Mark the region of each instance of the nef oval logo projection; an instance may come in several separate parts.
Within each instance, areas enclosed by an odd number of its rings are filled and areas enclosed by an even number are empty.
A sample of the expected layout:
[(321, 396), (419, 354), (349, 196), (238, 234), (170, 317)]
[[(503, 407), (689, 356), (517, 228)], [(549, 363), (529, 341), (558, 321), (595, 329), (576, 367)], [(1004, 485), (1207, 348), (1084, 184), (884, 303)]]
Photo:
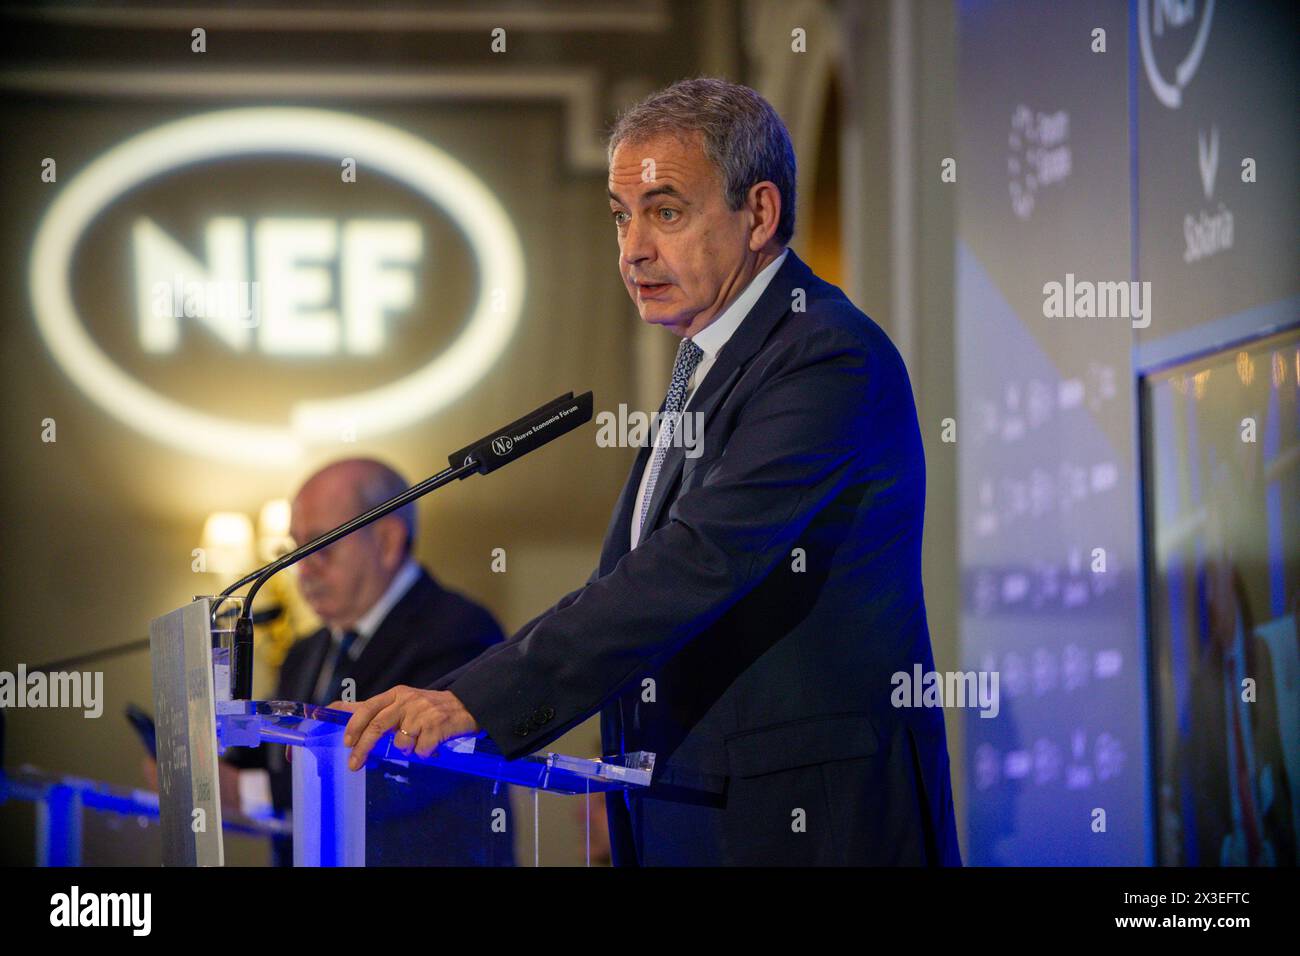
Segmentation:
[(1184, 93), (1199, 68), (1209, 36), (1214, 10), (1214, 0), (1204, 0), (1200, 4), (1195, 0), (1140, 0), (1137, 12), (1140, 50), (1145, 72), (1153, 93), (1165, 107), (1176, 109), (1181, 106)]
[(330, 110), (251, 107), (192, 116), (136, 135), (95, 159), (62, 188), (39, 223), (28, 283), (40, 334), (57, 362), (84, 393), (119, 420), (155, 440), (195, 455), (275, 466), (293, 462), (309, 444), (369, 437), (411, 425), (455, 400), (487, 373), (515, 333), (525, 292), (520, 240), (499, 201), (466, 167), (423, 139), (386, 124)]

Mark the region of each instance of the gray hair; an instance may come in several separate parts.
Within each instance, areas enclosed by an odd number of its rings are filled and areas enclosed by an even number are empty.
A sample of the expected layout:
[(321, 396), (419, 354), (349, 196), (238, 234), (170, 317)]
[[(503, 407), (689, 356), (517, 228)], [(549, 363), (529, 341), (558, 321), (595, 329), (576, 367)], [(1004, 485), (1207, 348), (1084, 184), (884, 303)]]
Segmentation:
[(715, 78), (703, 77), (679, 81), (639, 102), (620, 115), (611, 131), (607, 151), (611, 161), (616, 147), (623, 142), (636, 143), (661, 134), (679, 135), (692, 131), (702, 133), (704, 153), (719, 171), (728, 208), (740, 210), (752, 185), (770, 180), (779, 190), (782, 206), (775, 237), (782, 246), (788, 244), (794, 232), (796, 199), (796, 160), (788, 130), (774, 108), (760, 95), (748, 87)]
[[(373, 459), (361, 459), (353, 461), (364, 468), (355, 488), (360, 514), (369, 510), (405, 491), (409, 486), (406, 480), (391, 466)], [(411, 502), (391, 513), (390, 517), (399, 518), (406, 530), (405, 554), (409, 556), (413, 550), (417, 524), (415, 503)]]

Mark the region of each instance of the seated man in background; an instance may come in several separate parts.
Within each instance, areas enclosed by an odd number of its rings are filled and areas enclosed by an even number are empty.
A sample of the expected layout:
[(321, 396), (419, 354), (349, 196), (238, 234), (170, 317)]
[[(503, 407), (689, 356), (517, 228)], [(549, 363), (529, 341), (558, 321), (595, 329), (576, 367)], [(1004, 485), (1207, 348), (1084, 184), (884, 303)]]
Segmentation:
[[(281, 668), (275, 698), (327, 705), (341, 699), (362, 700), (398, 683), (425, 686), (461, 666), (504, 637), (490, 612), (459, 594), (446, 590), (412, 557), (417, 517), (412, 503), (299, 562), (297, 587), (324, 626), (292, 646)], [(509, 811), (505, 788), (493, 798), (492, 783), (422, 766), (401, 771), (408, 784), (373, 772), (367, 782), (367, 865), (508, 865), (512, 860), (510, 828), (499, 834), (490, 826), (494, 809)], [(352, 459), (332, 463), (309, 477), (292, 501), (291, 536), (301, 545), (402, 492), (408, 485), (391, 467), (374, 460)], [(231, 748), (221, 767), (223, 799), (254, 815), (272, 805), (282, 814), (291, 807), (292, 777), (281, 745), (265, 744), (258, 749)], [(276, 840), (276, 864), (292, 864), (291, 840)]]

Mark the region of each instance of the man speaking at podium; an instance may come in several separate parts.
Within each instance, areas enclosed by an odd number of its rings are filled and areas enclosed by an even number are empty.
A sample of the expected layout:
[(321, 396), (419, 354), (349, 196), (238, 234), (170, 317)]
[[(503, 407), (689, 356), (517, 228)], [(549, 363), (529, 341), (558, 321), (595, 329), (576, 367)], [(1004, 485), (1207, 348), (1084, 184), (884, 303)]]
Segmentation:
[[(681, 339), (653, 447), (642, 448), (613, 513), (598, 566), (587, 584), (429, 689), (397, 687), (356, 705), (346, 733), (356, 767), (384, 731), (393, 730), (399, 749), (427, 754), (448, 737), (482, 729), (511, 758), (532, 753), (599, 709), (605, 752), (656, 752), (654, 782), (645, 792), (609, 798), (610, 835), (615, 864), (712, 865), (960, 864), (942, 710), (891, 707), (891, 674), (934, 669), (920, 581), (925, 464), (914, 404), (904, 363), (884, 332), (787, 248), (794, 229), (796, 166), (788, 132), (771, 106), (752, 90), (719, 79), (679, 81), (625, 112), (611, 133), (608, 190), (622, 277), (642, 319)], [(704, 426), (690, 457), (673, 434), (684, 413)]]

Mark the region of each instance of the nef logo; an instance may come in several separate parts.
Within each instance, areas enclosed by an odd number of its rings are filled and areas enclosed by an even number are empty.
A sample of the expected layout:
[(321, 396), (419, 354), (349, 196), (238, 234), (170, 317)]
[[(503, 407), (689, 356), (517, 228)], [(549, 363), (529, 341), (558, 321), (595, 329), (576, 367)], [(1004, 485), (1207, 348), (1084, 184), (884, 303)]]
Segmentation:
[(1165, 107), (1176, 109), (1181, 105), (1183, 91), (1193, 78), (1203, 57), (1212, 19), (1214, 0), (1205, 0), (1198, 13), (1197, 0), (1140, 0), (1138, 13), (1139, 43), (1146, 74), (1154, 94)]
[(147, 353), (177, 352), (186, 318), (192, 320), (234, 352), (256, 349), (274, 355), (378, 354), (387, 343), (388, 323), (415, 306), (414, 276), (422, 251), (423, 234), (417, 221), (397, 221), (267, 218), (251, 221), (236, 217), (215, 217), (205, 227), (206, 260), (193, 255), (149, 218), (137, 220), (132, 238), (140, 345)]
[(499, 457), (507, 455), (513, 449), (513, 441), (507, 436), (500, 436), (493, 440), (491, 447), (495, 455)]
[(466, 167), (410, 132), (327, 109), (257, 108), (220, 111), (182, 119), (136, 135), (86, 165), (55, 197), (38, 228), (28, 279), (38, 328), (52, 355), (79, 388), (122, 422), (160, 442), (194, 454), (274, 466), (292, 463), (310, 444), (390, 432), (424, 419), (460, 396), (486, 373), (514, 336), (525, 290), (520, 241), (500, 203)]

